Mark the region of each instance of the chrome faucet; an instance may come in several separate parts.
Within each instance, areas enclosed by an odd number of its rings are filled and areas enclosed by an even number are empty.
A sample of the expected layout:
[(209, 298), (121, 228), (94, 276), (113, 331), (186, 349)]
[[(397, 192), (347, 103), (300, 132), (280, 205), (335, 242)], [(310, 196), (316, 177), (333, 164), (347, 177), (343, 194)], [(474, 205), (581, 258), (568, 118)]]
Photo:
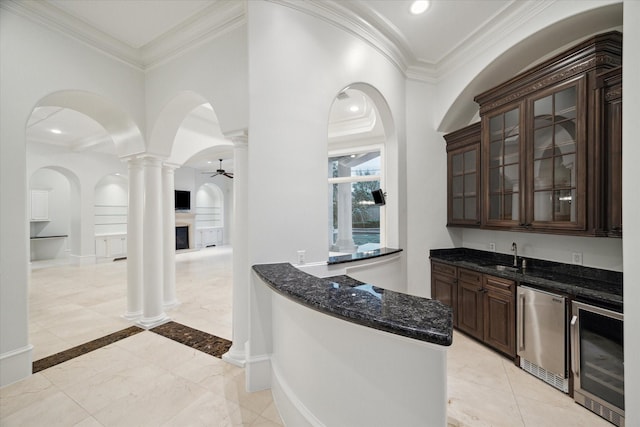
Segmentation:
[(518, 267), (517, 254), (517, 245), (514, 241), (512, 244), (511, 250), (514, 252), (514, 256), (513, 267)]

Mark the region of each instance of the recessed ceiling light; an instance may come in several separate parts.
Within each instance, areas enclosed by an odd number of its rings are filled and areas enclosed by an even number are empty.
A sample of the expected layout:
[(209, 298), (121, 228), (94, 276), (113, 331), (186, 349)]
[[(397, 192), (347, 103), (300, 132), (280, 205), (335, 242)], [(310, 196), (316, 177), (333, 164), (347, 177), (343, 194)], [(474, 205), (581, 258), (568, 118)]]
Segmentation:
[(415, 0), (411, 5), (410, 10), (411, 14), (416, 15), (418, 15), (423, 13), (429, 8), (430, 2), (427, 0)]
[(62, 132), (61, 130), (57, 129), (51, 129), (50, 132), (56, 134), (61, 134)]
[(359, 107), (357, 105), (353, 105), (350, 107), (350, 111), (352, 112), (356, 112), (359, 111)]

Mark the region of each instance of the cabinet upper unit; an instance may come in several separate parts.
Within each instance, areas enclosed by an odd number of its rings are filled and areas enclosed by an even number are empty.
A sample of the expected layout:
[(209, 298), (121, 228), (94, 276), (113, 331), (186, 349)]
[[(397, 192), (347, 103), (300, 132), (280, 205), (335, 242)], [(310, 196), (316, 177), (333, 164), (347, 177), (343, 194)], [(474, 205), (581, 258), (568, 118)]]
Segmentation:
[[(612, 115), (603, 111), (603, 97), (598, 94), (598, 76), (622, 63), (622, 35), (616, 31), (593, 37), (545, 61), (502, 84), (474, 97), (480, 108), (481, 122), (446, 136), (449, 166), (449, 212), (448, 225), (480, 225), (485, 228), (574, 234), (615, 235), (606, 230), (611, 227), (609, 217), (616, 214), (602, 208), (610, 201), (612, 174), (618, 172), (608, 165), (622, 152), (602, 149), (607, 137), (602, 122)], [(474, 152), (469, 144), (464, 149), (457, 147), (460, 132), (465, 131), (469, 142), (471, 128), (480, 130), (479, 152)], [(474, 169), (462, 162), (462, 173), (452, 157), (464, 152), (480, 154), (479, 166)], [(479, 221), (473, 222), (473, 208), (479, 212)], [(473, 178), (478, 189), (476, 194), (471, 191)], [(456, 186), (456, 181), (464, 183)]]

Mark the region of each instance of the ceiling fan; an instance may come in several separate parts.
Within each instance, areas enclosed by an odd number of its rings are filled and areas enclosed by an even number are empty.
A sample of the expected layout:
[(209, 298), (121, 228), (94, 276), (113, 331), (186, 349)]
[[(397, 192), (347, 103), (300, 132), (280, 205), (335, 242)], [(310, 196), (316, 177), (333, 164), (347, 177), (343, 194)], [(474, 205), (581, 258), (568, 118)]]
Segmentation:
[[(227, 172), (223, 169), (222, 168), (222, 159), (219, 159), (220, 163), (219, 169), (217, 169), (213, 175), (210, 176), (212, 177), (216, 177), (214, 176), (222, 175), (227, 177), (233, 179), (233, 172)], [(204, 172), (207, 173), (211, 173), (209, 172)]]

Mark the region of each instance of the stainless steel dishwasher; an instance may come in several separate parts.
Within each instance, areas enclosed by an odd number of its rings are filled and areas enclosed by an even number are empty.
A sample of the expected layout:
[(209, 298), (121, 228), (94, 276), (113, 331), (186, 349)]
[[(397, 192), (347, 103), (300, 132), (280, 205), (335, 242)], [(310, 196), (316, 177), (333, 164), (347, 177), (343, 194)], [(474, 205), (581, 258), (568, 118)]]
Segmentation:
[(566, 318), (566, 299), (562, 296), (524, 286), (517, 286), (517, 353), (520, 358), (520, 367), (526, 371), (564, 392), (569, 393), (568, 379)]

